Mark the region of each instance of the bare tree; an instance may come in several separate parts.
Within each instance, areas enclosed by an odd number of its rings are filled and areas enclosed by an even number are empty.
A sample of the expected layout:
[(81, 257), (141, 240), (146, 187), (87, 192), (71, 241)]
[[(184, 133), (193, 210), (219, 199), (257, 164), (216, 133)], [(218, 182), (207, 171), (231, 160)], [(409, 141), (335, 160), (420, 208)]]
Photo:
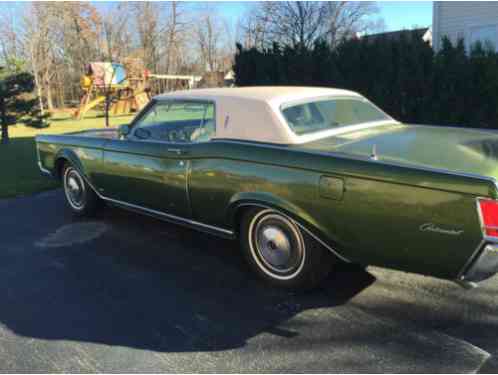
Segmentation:
[(220, 66), (222, 71), (226, 71), (232, 68), (234, 62), (234, 58), (236, 51), (236, 46), (239, 36), (239, 29), (240, 23), (237, 21), (234, 28), (225, 17), (222, 19), (223, 31), (224, 35), (223, 42), (221, 46), (221, 51)]
[(237, 27), (240, 31), (239, 40), (246, 48), (256, 47), (259, 48), (263, 48), (267, 46), (269, 42), (267, 32), (269, 29), (269, 24), (270, 20), (269, 16), (259, 12), (258, 8), (257, 10), (252, 9), (246, 16), (244, 20), (239, 19)]
[(134, 53), (138, 54), (143, 51), (138, 51), (139, 47), (135, 45), (133, 37), (134, 32), (133, 26), (130, 21), (133, 12), (127, 3), (118, 3), (105, 12), (101, 12), (102, 25), (100, 37), (98, 44), (99, 52), (97, 58), (102, 61), (120, 61)]
[(45, 111), (43, 100), (43, 92), (42, 85), (40, 79), (40, 74), (41, 70), (39, 66), (40, 62), (37, 56), (35, 38), (34, 34), (33, 37), (27, 45), (28, 60), (30, 61), (31, 68), (34, 78), (35, 86), (37, 97), (39, 104), (41, 115), (44, 115)]
[(310, 48), (317, 39), (321, 38), (329, 42), (333, 46), (343, 39), (364, 31), (372, 25), (368, 18), (378, 11), (375, 3), (369, 2), (344, 1), (338, 2), (311, 2), (290, 1), (286, 2), (259, 2), (250, 10), (243, 27), (245, 34), (243, 42), (246, 46), (267, 47), (274, 42), (278, 42), (283, 45), (295, 47), (300, 46)]
[(105, 97), (104, 105), (105, 115), (105, 126), (109, 128), (109, 112), (113, 99), (113, 91), (112, 82), (116, 72), (112, 64), (120, 59), (121, 44), (122, 38), (126, 33), (127, 21), (126, 13), (119, 4), (117, 7), (109, 10), (103, 18), (102, 27), (102, 50), (101, 60), (107, 62), (111, 66), (112, 72), (111, 76), (106, 78), (105, 73), (103, 79), (103, 85), (102, 89)]
[(166, 24), (164, 28), (165, 39), (164, 64), (164, 71), (167, 75), (172, 72), (177, 73), (183, 59), (182, 49), (185, 48), (186, 36), (186, 31), (189, 23), (185, 20), (182, 3), (173, 0), (170, 4), (169, 13)]
[(50, 8), (44, 6), (40, 3), (32, 3), (24, 18), (25, 28), (25, 43), (34, 77), (41, 108), (44, 109), (42, 98), (45, 98), (49, 110), (53, 110), (53, 105), (51, 85), (51, 77), (55, 70), (55, 50), (54, 48), (57, 44), (54, 37), (54, 27), (57, 23), (54, 19)]
[(46, 4), (38, 3), (31, 4), (24, 17), (24, 54), (34, 75), (36, 87), (40, 101), (40, 105), (43, 106), (42, 97), (46, 100), (48, 109), (52, 110), (57, 100), (62, 107), (67, 86), (69, 92), (73, 92), (79, 89), (79, 78), (83, 72), (86, 64), (96, 58), (100, 54), (99, 41), (101, 30), (100, 16), (95, 7), (89, 3), (71, 2), (55, 2)]
[(213, 12), (206, 11), (201, 16), (195, 28), (195, 35), (196, 37), (202, 64), (204, 68), (212, 72), (217, 71), (218, 68), (219, 58), (220, 41), (222, 33), (221, 25)]
[(0, 16), (0, 23), (2, 26), (0, 29), (0, 60), (7, 62), (10, 60), (17, 60), (21, 58), (23, 48), (22, 44), (21, 31), (16, 23), (15, 13), (9, 9), (5, 9)]
[(253, 10), (248, 20), (248, 31), (253, 35), (252, 38), (257, 40), (257, 44), (266, 44), (273, 41), (278, 42), (284, 45), (310, 47), (316, 39), (324, 35), (326, 31), (325, 24), (326, 8), (324, 2), (302, 2), (289, 1), (285, 2), (263, 2), (258, 4)]
[(216, 7), (210, 5), (200, 10), (197, 14), (192, 37), (194, 46), (196, 46), (199, 70), (202, 71), (218, 72), (225, 71), (231, 67), (235, 50), (235, 43), (236, 43), (234, 31), (230, 22), (226, 19), (222, 17)]
[[(84, 2), (64, 2), (62, 8), (59, 3), (53, 5), (60, 5), (58, 10), (56, 6), (53, 10), (59, 13), (58, 17), (61, 21), (58, 29), (59, 37), (59, 43), (62, 49), (58, 58), (58, 64), (56, 73), (56, 77), (59, 97), (59, 102), (63, 105), (66, 86), (74, 98), (80, 92), (79, 81), (80, 76), (84, 73), (86, 65), (90, 62), (96, 60), (100, 54), (99, 40), (102, 29), (102, 22), (100, 13), (92, 4)], [(73, 82), (73, 85), (66, 85), (67, 82)]]
[(377, 5), (373, 2), (341, 1), (339, 2), (329, 2), (325, 3), (324, 8), (326, 23), (326, 31), (327, 39), (331, 46), (335, 46), (341, 41), (380, 27), (383, 23), (378, 20), (373, 20), (369, 17), (379, 12)]
[(135, 20), (138, 39), (142, 54), (141, 58), (142, 58), (147, 68), (157, 72), (158, 54), (158, 40), (160, 33), (161, 5), (158, 3), (145, 1), (131, 4), (133, 11), (132, 13)]

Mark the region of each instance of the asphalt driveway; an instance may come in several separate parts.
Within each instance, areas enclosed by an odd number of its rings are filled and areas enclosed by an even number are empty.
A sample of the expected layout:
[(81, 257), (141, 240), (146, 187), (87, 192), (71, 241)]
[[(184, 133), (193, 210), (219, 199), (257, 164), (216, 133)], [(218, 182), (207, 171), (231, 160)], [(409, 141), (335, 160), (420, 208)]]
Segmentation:
[(139, 215), (109, 208), (94, 220), (75, 220), (65, 207), (62, 192), (57, 190), (30, 197), (0, 201), (0, 371), (58, 371), (231, 372), (498, 372), (498, 277), (486, 281), (476, 290), (466, 291), (449, 282), (408, 274), (371, 268), (340, 267), (319, 290), (306, 294), (295, 294), (273, 289), (256, 279), (243, 262), (236, 244)]

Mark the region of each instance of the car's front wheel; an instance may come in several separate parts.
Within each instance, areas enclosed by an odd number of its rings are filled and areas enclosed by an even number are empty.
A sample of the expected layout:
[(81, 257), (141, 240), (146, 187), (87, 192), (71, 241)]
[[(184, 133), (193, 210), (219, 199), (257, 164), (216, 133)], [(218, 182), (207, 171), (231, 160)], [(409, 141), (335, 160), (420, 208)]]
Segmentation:
[(99, 198), (83, 177), (79, 171), (70, 164), (67, 164), (64, 169), (63, 176), (63, 186), (67, 204), (73, 213), (78, 216), (92, 216), (97, 210)]
[(318, 285), (329, 273), (335, 260), (330, 252), (305, 232), (289, 217), (273, 209), (254, 209), (247, 210), (242, 218), (240, 226), (240, 238), (245, 257), (253, 269), (264, 279), (277, 286), (295, 289), (309, 289)]

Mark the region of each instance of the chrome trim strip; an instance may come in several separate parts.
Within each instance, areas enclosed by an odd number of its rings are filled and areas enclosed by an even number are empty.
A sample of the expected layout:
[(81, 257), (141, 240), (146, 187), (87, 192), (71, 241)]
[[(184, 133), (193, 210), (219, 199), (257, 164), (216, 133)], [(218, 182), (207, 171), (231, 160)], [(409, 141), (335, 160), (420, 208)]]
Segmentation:
[(495, 244), (498, 245), (498, 238), (489, 236), (485, 236), (483, 237), (485, 241), (491, 244)]
[(117, 200), (110, 198), (104, 197), (99, 194), (101, 198), (109, 202), (135, 210), (161, 217), (178, 222), (184, 223), (192, 226), (196, 226), (204, 228), (226, 234), (226, 235), (233, 236), (234, 232), (229, 230), (206, 224), (202, 223), (192, 220), (169, 214), (164, 213), (164, 212), (151, 209), (141, 206)]
[(489, 198), (485, 198), (477, 197), (475, 202), (476, 206), (477, 214), (478, 212), (479, 223), (483, 237), (483, 239), (486, 235), (485, 227), (480, 206), (480, 203), (479, 203), (481, 199), (487, 199)]
[(37, 144), (35, 143), (36, 154), (37, 158), (37, 163), (40, 170), (44, 175), (48, 176), (52, 176), (52, 172), (49, 170), (43, 167), (42, 162), (41, 164), (40, 152)]
[(191, 202), (190, 191), (189, 186), (191, 171), (191, 159), (190, 161), (189, 159), (185, 161), (186, 165), (185, 172), (185, 191), (187, 202), (188, 208), (191, 215), (193, 211), (193, 210)]
[(334, 249), (328, 245), (317, 236), (301, 224), (297, 222), (296, 223), (297, 225), (305, 231), (318, 242), (323, 246), (326, 248), (336, 256), (343, 261), (348, 263), (352, 263), (351, 261), (340, 254)]
[(43, 167), (41, 162), (39, 160), (37, 163), (39, 168), (42, 173), (48, 176), (52, 176), (52, 175), (51, 171)]
[(258, 203), (242, 203), (237, 207), (248, 206), (255, 206), (276, 211), (297, 225), (318, 242), (326, 248), (336, 256), (343, 261), (347, 263), (352, 263), (352, 261), (346, 258), (340, 254), (334, 249), (323, 241), (300, 223), (275, 208)]
[(39, 149), (37, 144), (35, 144), (36, 153), (37, 159), (37, 163), (40, 170), (43, 174), (47, 175), (51, 175), (51, 171), (47, 170), (49, 169), (44, 168), (41, 162), (40, 158), (40, 154)]
[(478, 286), (478, 284), (474, 282), (471, 282), (463, 280), (455, 280), (454, 282), (461, 287), (467, 290), (471, 290), (477, 288)]
[[(380, 164), (384, 165), (424, 171), (449, 175), (478, 179), (490, 182), (492, 182), (498, 190), (498, 183), (497, 179), (493, 177), (470, 173), (460, 172), (437, 168), (427, 167), (409, 164), (382, 161), (381, 159), (377, 160), (373, 160), (366, 156), (364, 157), (335, 152), (310, 151), (297, 148), (292, 148), (292, 152), (298, 152), (316, 155), (336, 157), (340, 159), (363, 161), (375, 164)], [(210, 142), (222, 142), (254, 146), (263, 148), (267, 148), (279, 150), (290, 150), (288, 145), (268, 144), (261, 144), (257, 142), (217, 138), (213, 138)], [(291, 145), (294, 146), (299, 147), (299, 145)]]
[(56, 135), (77, 135), (83, 133), (90, 132), (101, 133), (105, 133), (110, 132), (108, 133), (116, 132), (118, 131), (118, 127), (110, 127), (108, 128), (94, 128), (90, 129), (82, 130), (60, 134), (53, 134)]
[(478, 245), (477, 247), (461, 269), (458, 274), (456, 279), (457, 281), (461, 281), (465, 280), (465, 274), (470, 267), (473, 263), (478, 257), (481, 251), (484, 247), (486, 242), (483, 240), (481, 240)]
[(464, 265), (460, 271), (457, 276), (457, 280), (465, 280), (465, 273), (469, 270), (471, 266), (478, 257), (484, 248), (486, 244), (498, 244), (498, 238), (492, 237), (486, 235), (485, 227), (479, 203), (480, 200), (490, 200), (489, 198), (477, 197), (475, 201), (477, 213), (478, 213), (479, 223), (481, 229), (482, 239), (479, 243), (477, 247)]

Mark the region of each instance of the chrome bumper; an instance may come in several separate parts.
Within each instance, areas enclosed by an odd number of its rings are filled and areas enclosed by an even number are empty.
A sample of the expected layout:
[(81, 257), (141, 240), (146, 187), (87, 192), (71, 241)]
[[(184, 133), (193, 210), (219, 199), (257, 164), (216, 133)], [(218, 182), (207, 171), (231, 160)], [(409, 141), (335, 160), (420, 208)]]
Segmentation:
[(461, 279), (461, 281), (470, 282), (478, 282), (489, 278), (495, 275), (498, 271), (498, 244), (486, 244), (475, 259), (470, 265), (465, 273)]

